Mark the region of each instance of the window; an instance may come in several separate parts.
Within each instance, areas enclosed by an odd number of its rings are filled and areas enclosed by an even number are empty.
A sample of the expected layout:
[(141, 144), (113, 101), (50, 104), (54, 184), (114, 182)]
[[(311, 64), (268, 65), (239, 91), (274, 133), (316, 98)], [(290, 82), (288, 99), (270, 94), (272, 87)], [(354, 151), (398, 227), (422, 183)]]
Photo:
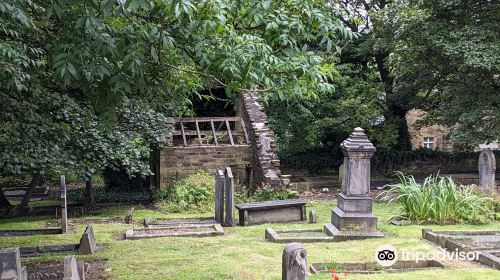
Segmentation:
[(424, 137), (423, 146), (425, 148), (429, 149), (433, 149), (434, 139), (433, 137)]

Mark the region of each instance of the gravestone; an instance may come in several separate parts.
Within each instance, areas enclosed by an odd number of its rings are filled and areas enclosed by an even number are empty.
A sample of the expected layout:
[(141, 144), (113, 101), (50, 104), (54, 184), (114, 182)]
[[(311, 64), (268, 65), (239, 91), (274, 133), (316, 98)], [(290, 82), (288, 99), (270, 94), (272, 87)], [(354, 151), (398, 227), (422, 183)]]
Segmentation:
[(304, 280), (308, 279), (308, 275), (307, 258), (307, 252), (301, 243), (290, 243), (284, 248), (282, 258), (282, 280)]
[(96, 243), (92, 227), (91, 225), (87, 225), (87, 226), (80, 240), (80, 242), (78, 248), (78, 253), (81, 254), (94, 254), (97, 249)]
[(496, 162), (495, 155), (491, 149), (483, 149), (480, 154), (478, 162), (479, 180), (479, 184), (481, 187), (490, 188), (495, 186), (495, 182)]
[(234, 180), (232, 172), (230, 167), (225, 168), (225, 221), (224, 225), (228, 227), (231, 227), (235, 226), (235, 213), (234, 190)]
[(224, 222), (224, 192), (225, 178), (224, 173), (222, 170), (218, 170), (215, 177), (215, 221), (221, 224), (225, 223)]
[(20, 251), (18, 247), (14, 248), (10, 248), (0, 249), (0, 280), (28, 280), (26, 267), (21, 266), (20, 255)]
[(79, 277), (76, 262), (75, 256), (66, 256), (64, 260), (64, 276), (63, 280), (79, 280)]
[(76, 261), (76, 260), (75, 256), (66, 256), (64, 260), (64, 276), (63, 280), (85, 280), (85, 266), (83, 261)]
[(309, 223), (317, 223), (317, 218), (316, 214), (314, 210), (310, 210), (309, 215)]
[(132, 207), (128, 212), (126, 216), (125, 217), (124, 221), (126, 224), (130, 224), (133, 220), (133, 215), (134, 207)]
[(61, 174), (60, 179), (60, 190), (61, 210), (61, 220), (62, 232), (63, 234), (67, 232), (68, 227), (68, 223), (67, 202), (66, 191), (65, 176)]
[(370, 160), (376, 150), (365, 134), (363, 129), (358, 127), (354, 131), (349, 137), (341, 143), (341, 149), (344, 155), (344, 171), (342, 183), (342, 191), (338, 196), (337, 207), (332, 210), (331, 223), (325, 226), (325, 231), (331, 236), (339, 237), (337, 239), (354, 239), (372, 237), (382, 237), (383, 235), (377, 231), (377, 218), (372, 213), (372, 199), (369, 193), (370, 187)]

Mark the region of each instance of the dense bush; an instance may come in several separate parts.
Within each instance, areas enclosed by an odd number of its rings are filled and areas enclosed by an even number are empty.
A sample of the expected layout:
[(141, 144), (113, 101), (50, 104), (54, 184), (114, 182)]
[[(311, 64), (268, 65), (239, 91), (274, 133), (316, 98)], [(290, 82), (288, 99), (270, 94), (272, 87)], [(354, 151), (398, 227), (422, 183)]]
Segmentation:
[(104, 170), (103, 174), (105, 187), (108, 189), (121, 190), (131, 190), (144, 189), (149, 187), (148, 180), (143, 176), (139, 174), (135, 174), (135, 176), (131, 177), (124, 168), (114, 169), (109, 167)]
[[(413, 162), (420, 161), (426, 161), (438, 164), (443, 164), (452, 163), (469, 160), (477, 160), (480, 154), (473, 152), (447, 152), (428, 149), (419, 149), (411, 151), (402, 151), (382, 149), (378, 149), (372, 159), (372, 171), (377, 174), (390, 174), (396, 170), (400, 170)], [(280, 160), (283, 165), (291, 168), (307, 170), (313, 174), (321, 174), (330, 169), (337, 169), (343, 162), (343, 155), (338, 144), (335, 146), (329, 146), (312, 148), (302, 152), (296, 153), (288, 153), (284, 151), (279, 152), (279, 156)], [(500, 151), (495, 151), (496, 156), (500, 156)]]
[(250, 200), (255, 201), (260, 201), (281, 200), (295, 198), (296, 194), (287, 189), (275, 188), (270, 187), (266, 185), (266, 186), (263, 187), (259, 189), (251, 196)]
[(215, 197), (214, 178), (205, 171), (199, 171), (199, 172), (184, 179), (179, 179), (179, 176), (175, 176), (172, 186), (165, 189), (160, 189), (155, 193), (155, 197), (160, 207), (172, 212), (197, 212), (212, 211)]
[[(107, 189), (103, 187), (94, 187), (95, 203), (112, 203), (135, 202), (149, 203), (152, 199), (152, 193), (147, 189), (136, 190), (136, 191), (129, 190), (111, 189)], [(77, 189), (72, 189), (68, 190), (67, 194), (69, 201), (78, 202), (84, 201), (85, 195), (85, 188), (79, 188)]]
[(457, 186), (450, 177), (442, 177), (438, 175), (430, 176), (420, 185), (415, 180), (413, 176), (409, 176), (399, 173), (401, 182), (397, 184), (388, 186), (391, 189), (381, 195), (392, 198), (388, 201), (395, 201), (399, 203), (404, 217), (415, 222), (435, 222), (440, 224), (451, 223), (484, 224), (488, 223), (495, 219), (494, 206), (494, 201), (476, 189), (469, 187), (461, 186)]
[(248, 191), (246, 187), (242, 186), (237, 186), (236, 188), (235, 199), (236, 203), (256, 202), (263, 201), (281, 200), (288, 199), (296, 198), (296, 193), (284, 188), (274, 188), (267, 185), (258, 189), (253, 192)]

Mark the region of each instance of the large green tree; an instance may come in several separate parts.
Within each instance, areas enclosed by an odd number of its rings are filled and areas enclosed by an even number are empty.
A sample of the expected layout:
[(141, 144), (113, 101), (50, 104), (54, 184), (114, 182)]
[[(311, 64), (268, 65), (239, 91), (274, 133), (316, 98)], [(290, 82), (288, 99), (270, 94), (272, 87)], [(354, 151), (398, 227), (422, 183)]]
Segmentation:
[(376, 35), (384, 40), (393, 49), (390, 57), (391, 73), (394, 79), (394, 90), (398, 95), (412, 100), (414, 106), (425, 110), (428, 114), (423, 124), (442, 124), (451, 128), (450, 140), (458, 146), (469, 148), (483, 142), (498, 140), (500, 133), (500, 33), (498, 26), (500, 18), (500, 3), (496, 1), (461, 0), (447, 1), (397, 1), (376, 15), (374, 26), (379, 27), (375, 31)]
[(95, 172), (108, 165), (125, 166), (130, 172), (149, 173), (144, 156), (151, 145), (158, 145), (165, 131), (152, 122), (150, 126), (142, 125), (154, 119), (163, 120), (165, 116), (178, 116), (183, 114), (191, 96), (205, 90), (224, 87), (229, 94), (254, 89), (267, 98), (305, 98), (332, 91), (333, 87), (329, 82), (334, 64), (330, 51), (336, 49), (340, 39), (354, 37), (338, 19), (330, 16), (330, 8), (316, 0), (254, 1), (129, 0), (125, 1), (63, 0), (51, 1), (6, 0), (0, 3), (0, 100), (5, 108), (0, 117), (0, 129), (6, 132), (0, 144), (2, 174), (41, 174), (47, 170), (58, 172), (74, 171), (87, 179)]

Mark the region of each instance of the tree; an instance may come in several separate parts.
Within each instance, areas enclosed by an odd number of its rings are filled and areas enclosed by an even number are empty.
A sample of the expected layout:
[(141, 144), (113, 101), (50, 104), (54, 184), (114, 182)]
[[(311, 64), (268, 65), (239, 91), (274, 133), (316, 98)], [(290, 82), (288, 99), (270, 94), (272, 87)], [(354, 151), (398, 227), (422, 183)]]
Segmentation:
[[(458, 145), (472, 147), (482, 142), (498, 140), (500, 133), (500, 95), (498, 94), (500, 86), (500, 33), (497, 28), (500, 12), (500, 3), (493, 1), (458, 0), (456, 1), (398, 1), (379, 14), (376, 20), (380, 25), (382, 30), (380, 36), (386, 38), (394, 50), (390, 59), (395, 85), (395, 91), (402, 97), (413, 96), (415, 107), (427, 110), (427, 117), (423, 124), (435, 123), (445, 125), (451, 128), (450, 140)], [(392, 36), (385, 36), (388, 32)]]
[[(389, 5), (397, 5), (397, 2), (388, 0), (340, 0), (335, 2), (335, 14), (342, 22), (352, 30), (360, 33), (360, 37), (346, 45), (343, 51), (341, 59), (342, 63), (351, 63), (363, 65), (366, 71), (371, 70), (366, 66), (373, 64), (378, 73), (385, 97), (383, 114), (387, 127), (391, 127), (391, 129), (383, 132), (385, 134), (396, 133), (397, 138), (392, 148), (400, 150), (411, 150), (410, 138), (406, 116), (407, 112), (414, 107), (414, 96), (401, 94), (401, 92), (396, 91), (394, 87), (394, 77), (390, 68), (389, 59), (395, 47), (390, 44), (390, 39), (393, 35), (390, 29), (386, 30), (382, 26), (384, 22), (376, 21), (376, 15), (386, 10)], [(394, 133), (392, 129), (395, 125), (397, 129)]]
[[(335, 50), (340, 39), (354, 36), (336, 18), (330, 17), (328, 8), (316, 0), (260, 1), (208, 1), (170, 0), (86, 1), (66, 0), (34, 2), (26, 0), (5, 0), (0, 5), (0, 65), (0, 102), (5, 109), (0, 117), (0, 126), (6, 133), (0, 143), (2, 174), (41, 174), (46, 170), (57, 172), (74, 171), (87, 179), (105, 165), (125, 167), (130, 174), (145, 174), (150, 172), (144, 158), (152, 145), (159, 145), (163, 129), (143, 125), (153, 119), (160, 121), (166, 116), (178, 116), (185, 112), (191, 96), (205, 90), (222, 87), (229, 93), (249, 90), (252, 86), (266, 98), (305, 98), (332, 91), (332, 86), (328, 82), (333, 67), (331, 50)], [(128, 111), (128, 105), (142, 109)]]
[(381, 97), (382, 87), (375, 69), (368, 69), (359, 64), (346, 63), (338, 65), (333, 77), (332, 84), (335, 88), (335, 92), (321, 95), (318, 99), (308, 100), (273, 101), (269, 103), (267, 110), (270, 117), (270, 124), (277, 136), (278, 148), (289, 153), (300, 152), (321, 145), (332, 144), (336, 146), (350, 134), (353, 128), (359, 126), (365, 128), (371, 139), (380, 147), (392, 147), (397, 140), (396, 126), (389, 122), (383, 121), (384, 101)]

